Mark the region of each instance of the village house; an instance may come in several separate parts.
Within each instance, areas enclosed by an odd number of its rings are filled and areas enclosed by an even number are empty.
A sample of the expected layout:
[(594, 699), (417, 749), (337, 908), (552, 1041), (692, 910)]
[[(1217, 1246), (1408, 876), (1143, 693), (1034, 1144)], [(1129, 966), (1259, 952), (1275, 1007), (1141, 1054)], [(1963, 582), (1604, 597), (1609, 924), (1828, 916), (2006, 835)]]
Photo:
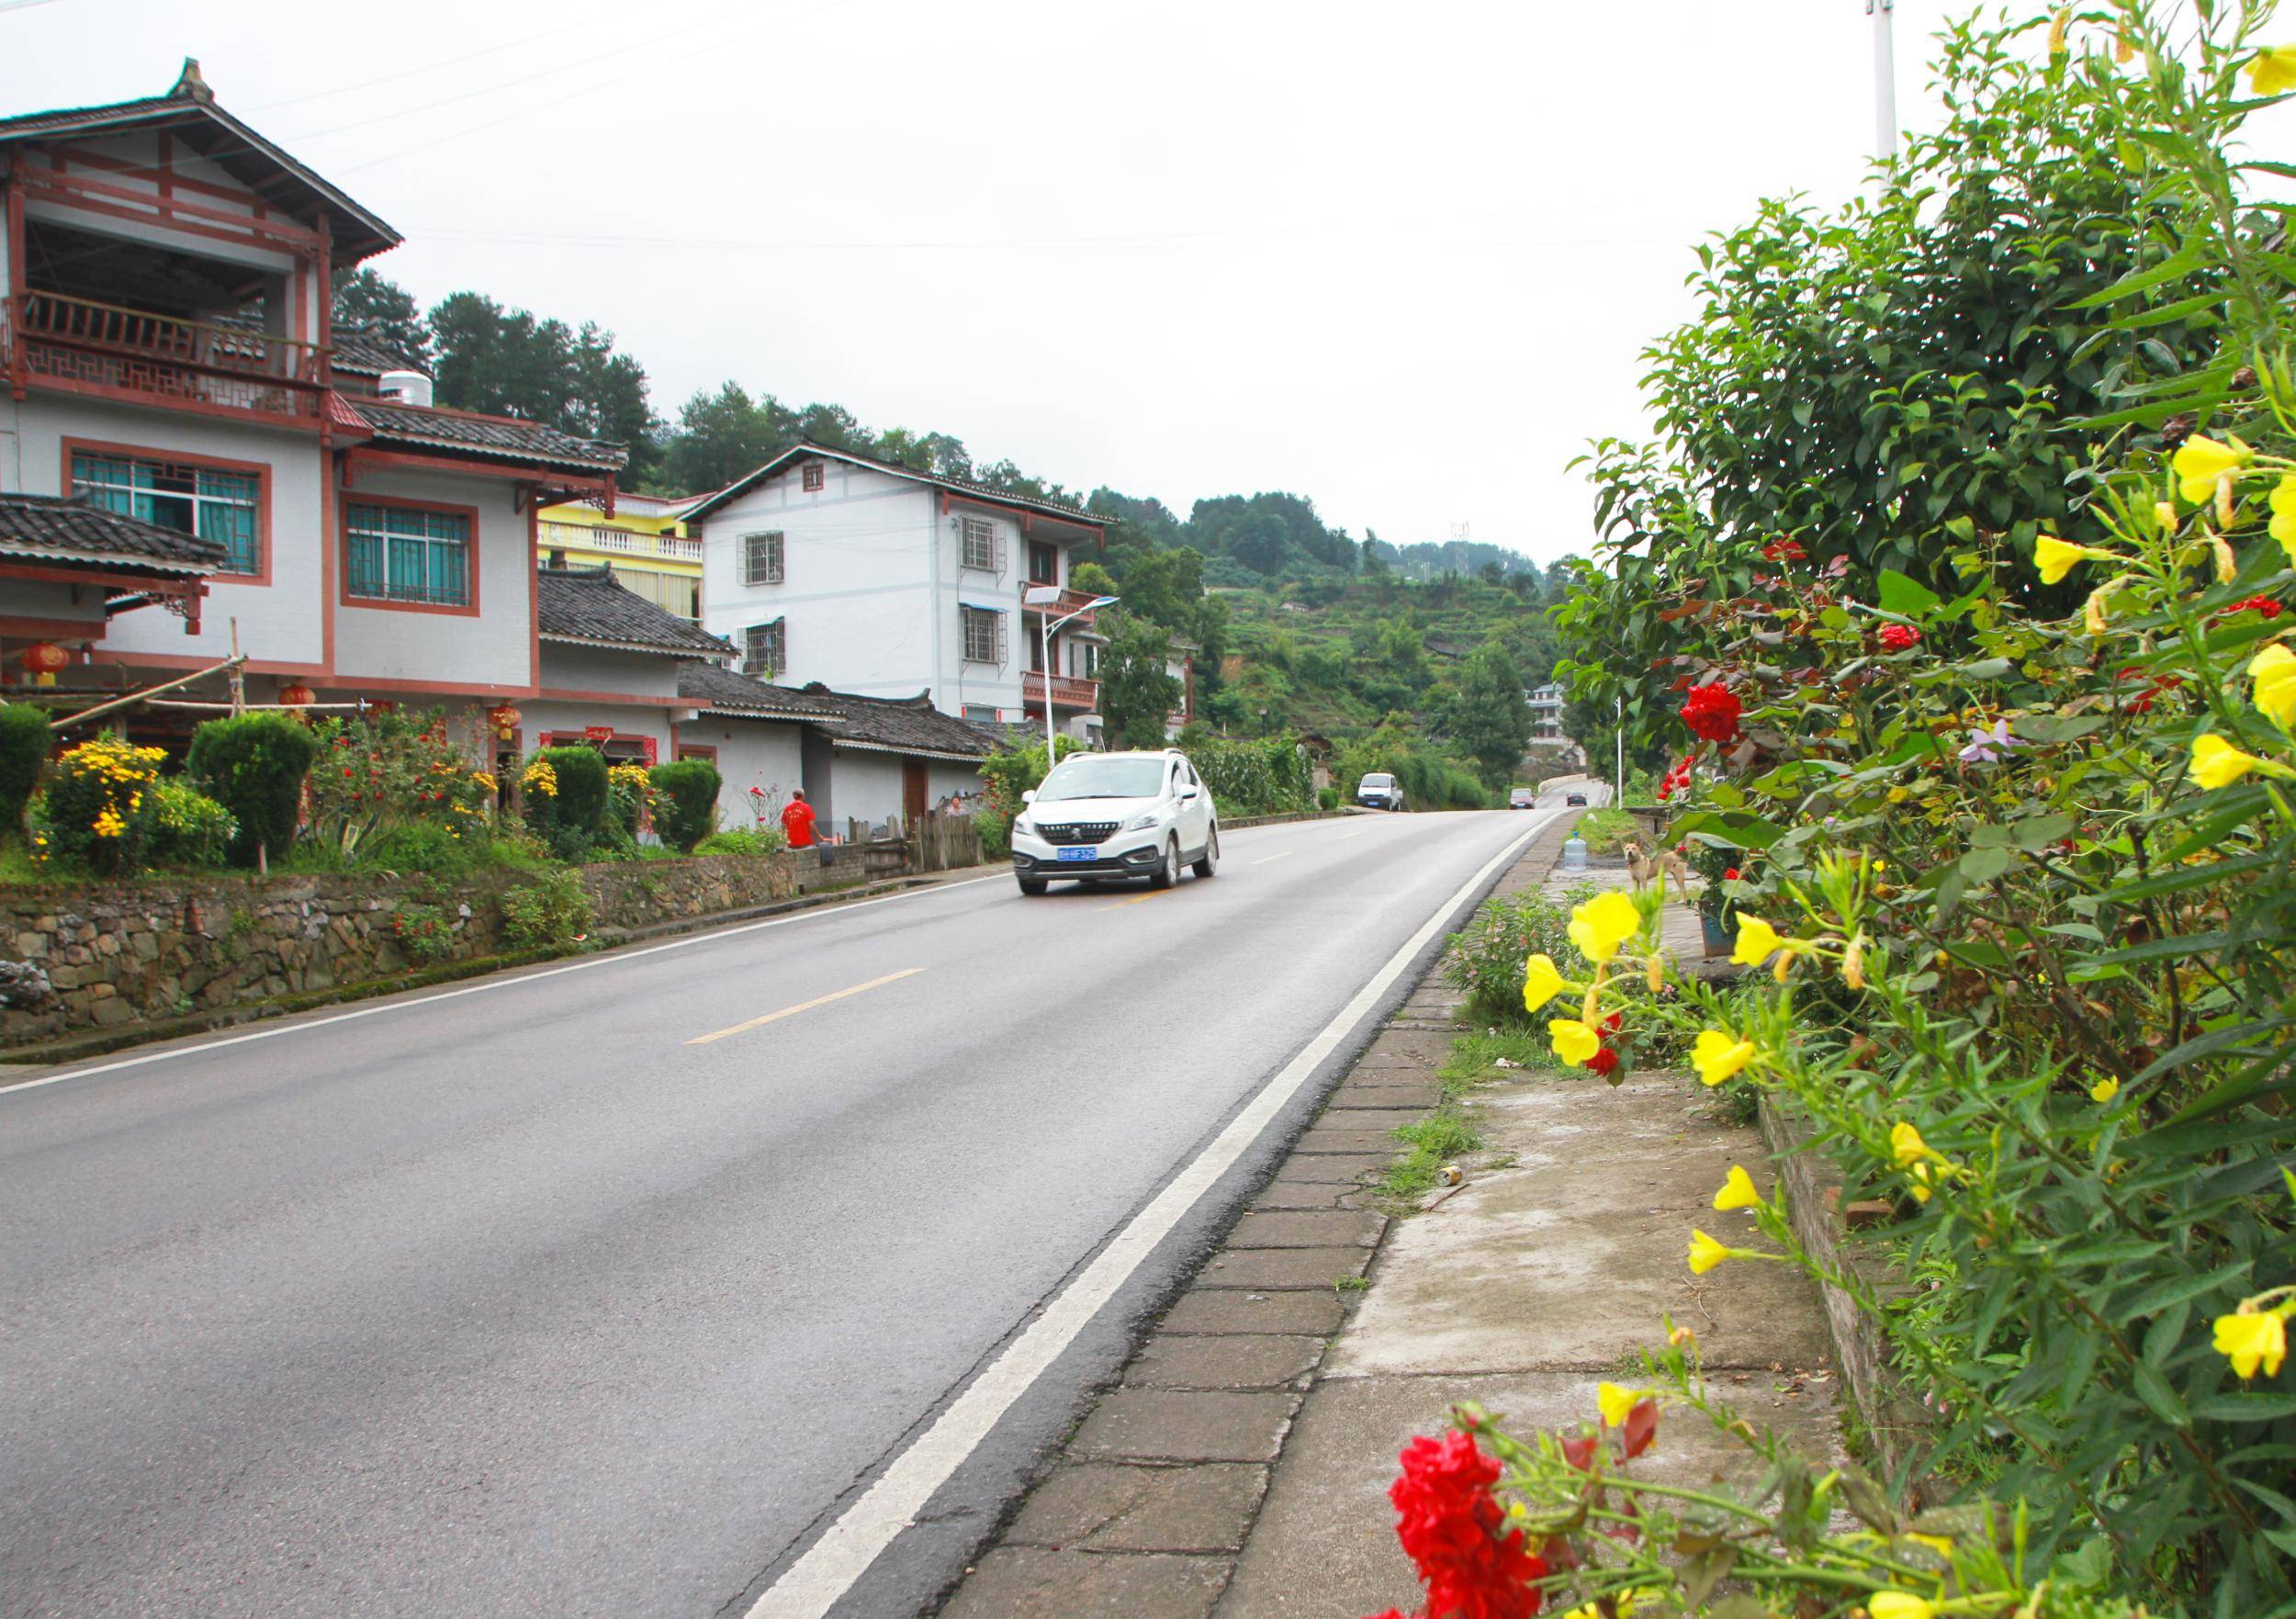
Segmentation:
[(537, 540), (541, 559), (550, 567), (573, 568), (607, 567), (625, 588), (678, 616), (698, 623), (701, 617), (702, 555), (699, 542), (686, 536), (682, 517), (703, 496), (661, 497), (617, 491), (612, 517), (594, 500), (571, 500), (546, 506), (539, 512)]
[[(703, 545), (703, 625), (737, 646), (744, 670), (784, 685), (816, 682), (865, 696), (894, 698), (920, 692), (942, 714), (990, 725), (1042, 717), (1049, 702), (1056, 728), (1084, 739), (1099, 735), (1097, 666), (1104, 643), (1083, 607), (1091, 598), (1068, 587), (1075, 548), (1102, 542), (1105, 520), (1068, 504), (1021, 497), (838, 448), (807, 444), (793, 447), (685, 511), (686, 531)], [(1041, 623), (1075, 614), (1051, 640), (1049, 668)], [(1058, 591), (1045, 606), (1023, 602), (1031, 586)]]
[[(387, 223), (219, 107), (193, 62), (163, 96), (0, 119), (0, 662), (18, 680), (43, 671), (94, 691), (149, 684), (243, 653), (247, 700), (294, 704), (388, 701), (447, 707), (474, 739), (490, 727), (478, 716), (548, 697), (553, 723), (586, 687), (545, 672), (535, 563), (539, 509), (576, 498), (613, 511), (624, 452), (535, 423), (433, 406), (427, 381), (361, 334), (335, 334), (329, 320), (333, 280), (400, 240)], [(120, 721), (139, 740), (178, 745), (198, 714), (145, 707)], [(220, 680), (181, 696), (222, 696)]]

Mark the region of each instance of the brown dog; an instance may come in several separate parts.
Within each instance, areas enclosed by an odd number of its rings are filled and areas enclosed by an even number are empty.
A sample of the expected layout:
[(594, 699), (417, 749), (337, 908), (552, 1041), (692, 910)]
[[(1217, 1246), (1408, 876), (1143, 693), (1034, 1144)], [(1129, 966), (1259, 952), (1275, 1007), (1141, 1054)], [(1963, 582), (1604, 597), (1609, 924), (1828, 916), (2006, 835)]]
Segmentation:
[(1638, 890), (1647, 886), (1654, 877), (1671, 877), (1679, 885), (1681, 891), (1687, 892), (1691, 873), (1683, 859), (1671, 850), (1663, 850), (1653, 860), (1638, 839), (1630, 838), (1625, 841), (1626, 857), (1631, 881)]

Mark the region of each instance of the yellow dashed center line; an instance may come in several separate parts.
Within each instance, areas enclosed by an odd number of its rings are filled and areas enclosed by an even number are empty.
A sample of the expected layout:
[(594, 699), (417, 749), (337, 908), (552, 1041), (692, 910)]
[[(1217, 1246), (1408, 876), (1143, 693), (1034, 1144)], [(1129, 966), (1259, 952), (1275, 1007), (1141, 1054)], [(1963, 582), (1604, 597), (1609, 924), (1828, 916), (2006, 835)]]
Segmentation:
[(903, 970), (860, 984), (813, 998), (685, 1041), (689, 1045), (706, 1044), (762, 1027), (794, 1015), (875, 989), (921, 973), (926, 969), (919, 967)]

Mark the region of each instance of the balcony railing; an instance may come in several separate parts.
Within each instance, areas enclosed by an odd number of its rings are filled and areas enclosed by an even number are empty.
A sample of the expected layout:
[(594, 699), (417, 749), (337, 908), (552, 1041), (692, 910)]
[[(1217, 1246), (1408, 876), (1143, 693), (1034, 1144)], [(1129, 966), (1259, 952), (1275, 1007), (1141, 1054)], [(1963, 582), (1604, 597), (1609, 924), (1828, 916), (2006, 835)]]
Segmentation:
[[(1040, 613), (1057, 618), (1078, 613), (1097, 598), (1092, 594), (1061, 587), (1061, 593), (1057, 602), (1044, 605), (1026, 604), (1023, 611), (1032, 613)], [(1030, 581), (1023, 590), (1033, 590), (1052, 587), (1048, 581)], [(1074, 622), (1089, 625), (1094, 616), (1089, 613), (1084, 613)]]
[(546, 521), (538, 524), (540, 544), (546, 548), (586, 549), (608, 554), (652, 557), (667, 560), (700, 563), (703, 549), (699, 540), (587, 524)]
[[(1099, 683), (1094, 680), (1055, 675), (1051, 680), (1051, 694), (1053, 706), (1097, 711)], [(1023, 692), (1024, 700), (1042, 703), (1045, 699), (1046, 678), (1041, 671), (1030, 670), (1024, 674)]]
[(243, 327), (211, 324), (36, 289), (9, 299), (10, 374), (27, 381), (45, 381), (316, 422), (323, 414), (322, 347)]

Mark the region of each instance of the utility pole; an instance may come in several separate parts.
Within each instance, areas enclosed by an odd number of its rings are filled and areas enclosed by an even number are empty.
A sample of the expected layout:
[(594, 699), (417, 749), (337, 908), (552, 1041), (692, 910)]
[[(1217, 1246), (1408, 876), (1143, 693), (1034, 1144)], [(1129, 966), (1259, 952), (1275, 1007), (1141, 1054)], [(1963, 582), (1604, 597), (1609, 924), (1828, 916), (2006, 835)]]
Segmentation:
[(1875, 97), (1875, 156), (1878, 161), (1889, 161), (1896, 156), (1898, 135), (1895, 102), (1895, 80), (1893, 28), (1894, 0), (1864, 0), (1865, 10), (1873, 19), (1874, 94)]

